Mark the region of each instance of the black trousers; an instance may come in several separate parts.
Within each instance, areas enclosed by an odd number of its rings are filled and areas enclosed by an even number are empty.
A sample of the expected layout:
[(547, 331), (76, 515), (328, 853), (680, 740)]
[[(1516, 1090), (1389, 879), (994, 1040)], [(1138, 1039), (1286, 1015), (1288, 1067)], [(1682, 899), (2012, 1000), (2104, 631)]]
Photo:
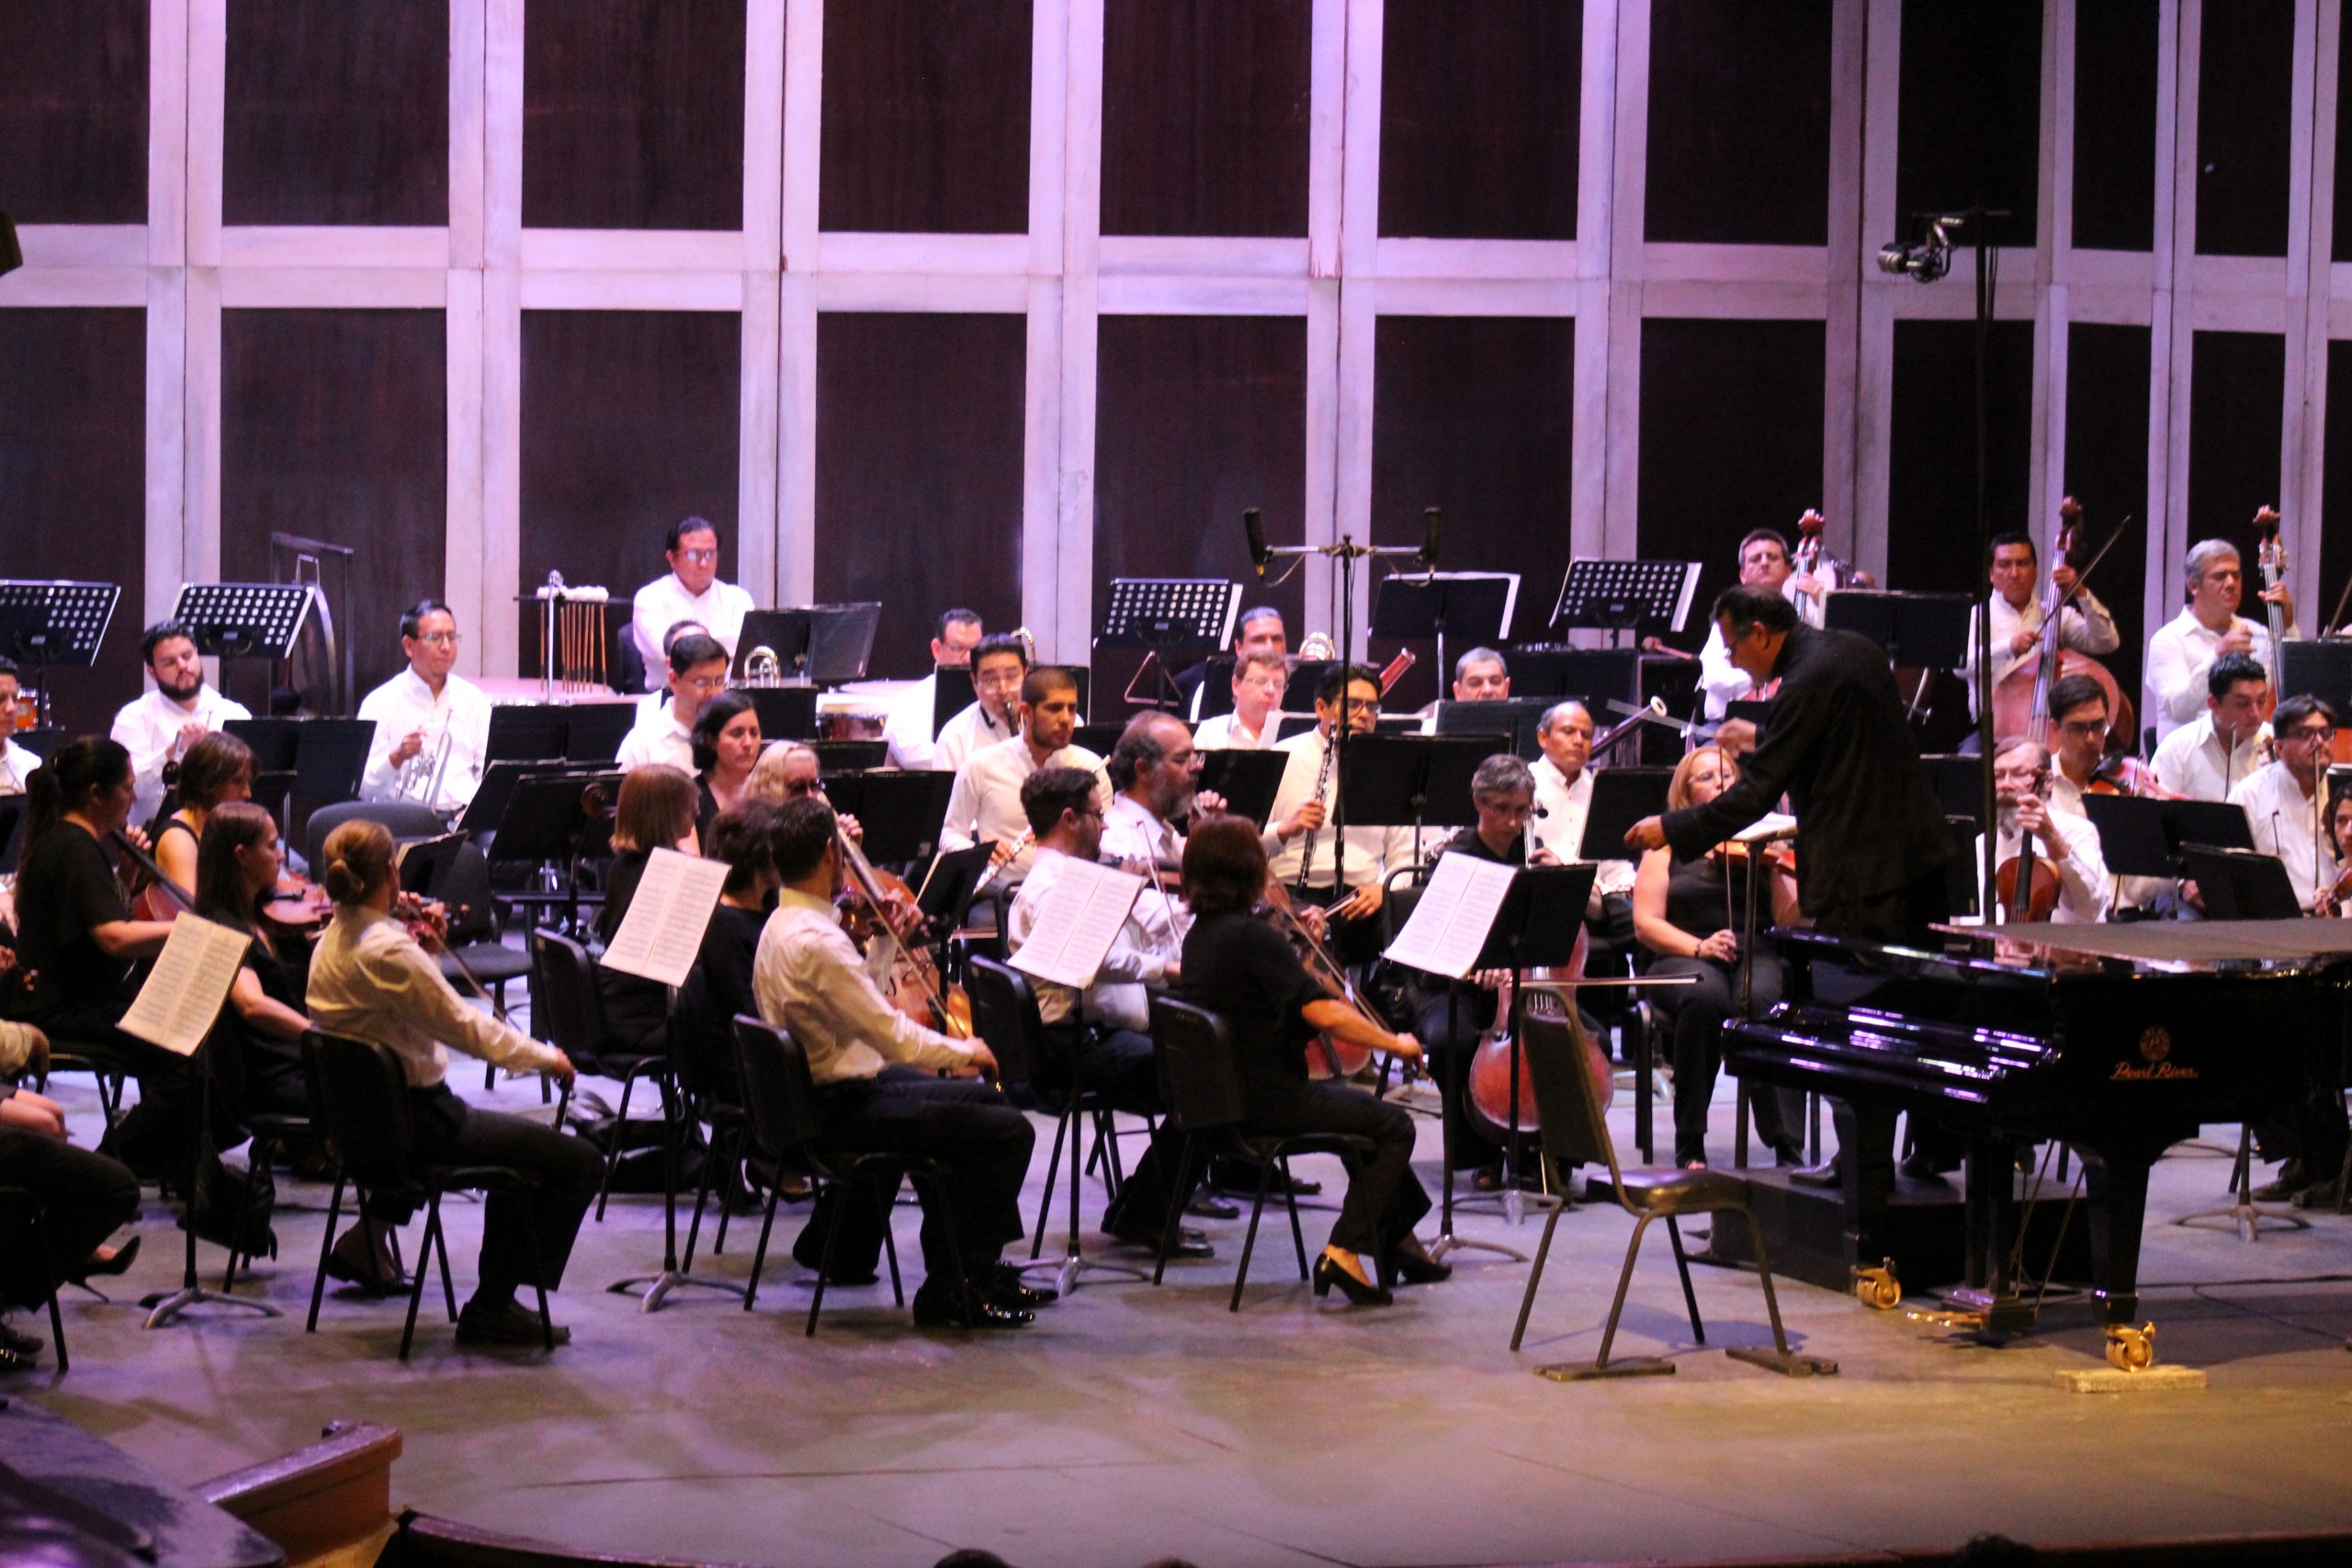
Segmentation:
[(1127, 1029), (1100, 1031), (1071, 1023), (1046, 1026), (1046, 1076), (1057, 1086), (1069, 1085), (1074, 1074), (1078, 1088), (1100, 1094), (1113, 1110), (1160, 1118), (1143, 1156), (1125, 1177), (1118, 1194), (1103, 1213), (1104, 1226), (1115, 1229), (1131, 1223), (1155, 1228), (1162, 1224), (1171, 1203), (1171, 1186), (1178, 1179), (1182, 1137), (1169, 1123), (1159, 1085), (1152, 1043), (1148, 1036)]
[(1430, 1198), (1410, 1167), (1416, 1134), (1412, 1116), (1403, 1109), (1333, 1081), (1285, 1080), (1279, 1082), (1251, 1081), (1244, 1087), (1249, 1109), (1243, 1129), (1251, 1137), (1283, 1137), (1307, 1133), (1351, 1134), (1372, 1139), (1375, 1148), (1368, 1160), (1351, 1156), (1343, 1160), (1350, 1179), (1342, 1207), (1329, 1235), (1329, 1245), (1378, 1258), (1386, 1257), (1431, 1207)]
[[(947, 1179), (916, 1178), (915, 1187), (924, 1215), (921, 1239), (926, 1275), (944, 1283), (951, 1279), (956, 1256), (972, 1271), (995, 1261), (1004, 1246), (1025, 1231), (1017, 1203), (1035, 1138), (1033, 1125), (994, 1086), (975, 1079), (940, 1078), (922, 1069), (893, 1065), (873, 1078), (840, 1080), (816, 1089), (820, 1151), (830, 1155), (891, 1154), (929, 1156), (947, 1164)], [(846, 1202), (834, 1257), (835, 1273), (870, 1272), (880, 1254), (882, 1233), (899, 1183), (881, 1182), (874, 1203), (863, 1192), (828, 1187), (794, 1247), (795, 1258), (813, 1268), (835, 1205)]]
[[(1694, 957), (1665, 957), (1651, 964), (1650, 976), (1694, 976), (1697, 983), (1687, 987), (1661, 987), (1652, 994), (1655, 1005), (1672, 1021), (1673, 1111), (1676, 1164), (1704, 1159), (1709, 1110), (1721, 1066), (1721, 1034), (1725, 1022), (1738, 1011), (1741, 967)], [(1758, 1086), (1749, 1103), (1759, 1138), (1778, 1152), (1802, 1144), (1803, 1095), (1800, 1091)], [(1778, 957), (1759, 953), (1754, 959), (1752, 1009), (1758, 1015), (1778, 1002), (1785, 987), (1785, 967)]]
[[(118, 1161), (22, 1128), (0, 1127), (0, 1187), (24, 1188), (40, 1207), (50, 1265), (58, 1282), (78, 1276), (95, 1248), (138, 1213), (139, 1191), (136, 1177)], [(0, 1225), (0, 1307), (28, 1307), (45, 1300), (44, 1269), (29, 1246), (30, 1232), (14, 1225)]]
[[(584, 1214), (594, 1198), (604, 1169), (604, 1156), (583, 1140), (520, 1117), (469, 1107), (445, 1085), (410, 1091), (417, 1164), (424, 1167), (498, 1166), (529, 1173), (543, 1184), (533, 1191), (493, 1191), (485, 1196), (483, 1235), (478, 1268), (478, 1294), (491, 1301), (503, 1299), (524, 1285), (559, 1287)], [(413, 1213), (413, 1205), (396, 1200), (371, 1200), (367, 1212), (377, 1218), (402, 1224)]]
[(74, 1052), (85, 1047), (98, 1047), (111, 1062), (119, 1063), (139, 1084), (139, 1100), (108, 1134), (108, 1148), (137, 1169), (180, 1182), (189, 1169), (199, 1070), (213, 1074), (210, 1100), (212, 1148), (233, 1147), (244, 1135), (236, 1122), (242, 1101), (243, 1074), (234, 1051), (211, 1048), (226, 1032), (218, 1032), (195, 1058), (184, 1057), (124, 1032), (117, 1026), (122, 1007), (83, 1005), (28, 1020), (47, 1032), (56, 1050)]
[[(1466, 1104), (1468, 1055), (1496, 1017), (1497, 994), (1465, 984), (1453, 993), (1442, 987), (1421, 998), (1417, 1016), (1417, 1037), (1424, 1047), (1429, 1072), (1440, 1089), (1450, 1163), (1455, 1170), (1476, 1169), (1494, 1158), (1497, 1149), (1485, 1122), (1469, 1115)], [(1532, 1088), (1522, 1081), (1522, 1100), (1532, 1105)]]

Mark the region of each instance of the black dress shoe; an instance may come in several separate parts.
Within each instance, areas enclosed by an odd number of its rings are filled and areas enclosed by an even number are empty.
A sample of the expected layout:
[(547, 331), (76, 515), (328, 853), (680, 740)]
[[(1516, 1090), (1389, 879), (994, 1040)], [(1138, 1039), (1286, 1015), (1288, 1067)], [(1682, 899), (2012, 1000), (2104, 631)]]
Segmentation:
[[(498, 1306), (486, 1308), (471, 1300), (461, 1309), (454, 1336), (460, 1345), (543, 1347), (547, 1340), (537, 1313), (524, 1308), (519, 1302), (511, 1299)], [(553, 1341), (558, 1347), (570, 1341), (571, 1330), (562, 1325), (552, 1327)]]
[(1816, 1165), (1799, 1167), (1790, 1170), (1788, 1179), (1793, 1184), (1822, 1188), (1837, 1187), (1842, 1183), (1842, 1170), (1838, 1158), (1834, 1156)]
[(1014, 1329), (1035, 1322), (1035, 1312), (1024, 1308), (1002, 1305), (982, 1295), (965, 1296), (949, 1287), (926, 1281), (917, 1292), (912, 1303), (912, 1316), (917, 1326), (928, 1328), (960, 1327), (987, 1330)]
[[(1123, 1221), (1116, 1224), (1104, 1224), (1103, 1234), (1114, 1240), (1159, 1252), (1163, 1235), (1158, 1227), (1133, 1221)], [(1189, 1227), (1180, 1226), (1175, 1243), (1167, 1250), (1169, 1258), (1197, 1260), (1215, 1258), (1215, 1249), (1203, 1234)]]
[(28, 1364), (45, 1349), (45, 1341), (37, 1336), (23, 1332), (4, 1320), (0, 1320), (0, 1356), (17, 1358), (24, 1364)]
[(1328, 1255), (1318, 1258), (1314, 1267), (1312, 1277), (1313, 1294), (1318, 1298), (1326, 1297), (1335, 1285), (1351, 1304), (1385, 1306), (1393, 1303), (1393, 1295), (1389, 1291), (1375, 1284), (1367, 1284), (1339, 1266)]
[(2271, 1181), (2251, 1189), (2248, 1199), (2255, 1201), (2278, 1201), (2290, 1200), (2311, 1184), (2311, 1179), (2300, 1158), (2290, 1158), (2281, 1164), (2275, 1178)]
[(1029, 1282), (1014, 1266), (1001, 1261), (990, 1266), (984, 1278), (982, 1288), (988, 1298), (1003, 1306), (1030, 1311), (1053, 1303), (1060, 1298), (1058, 1291), (1049, 1286)]
[(1238, 1219), (1241, 1213), (1238, 1204), (1216, 1197), (1204, 1190), (1187, 1204), (1184, 1213), (1193, 1217), (1220, 1220)]
[[(1259, 1168), (1249, 1162), (1228, 1156), (1221, 1156), (1212, 1161), (1209, 1185), (1221, 1191), (1254, 1195), (1258, 1190), (1260, 1176)], [(1319, 1181), (1307, 1179), (1286, 1178), (1280, 1168), (1276, 1168), (1268, 1179), (1265, 1190), (1270, 1198), (1282, 1196), (1286, 1190), (1295, 1198), (1318, 1195), (1322, 1190)]]
[(141, 1237), (134, 1235), (118, 1248), (111, 1258), (100, 1260), (94, 1256), (84, 1263), (78, 1274), (71, 1277), (68, 1282), (84, 1283), (93, 1278), (114, 1277), (126, 1273), (135, 1261), (140, 1252)]
[(1451, 1265), (1431, 1258), (1417, 1245), (1411, 1252), (1400, 1249), (1392, 1253), (1387, 1260), (1387, 1273), (1393, 1280), (1408, 1285), (1432, 1284), (1449, 1280), (1453, 1272)]

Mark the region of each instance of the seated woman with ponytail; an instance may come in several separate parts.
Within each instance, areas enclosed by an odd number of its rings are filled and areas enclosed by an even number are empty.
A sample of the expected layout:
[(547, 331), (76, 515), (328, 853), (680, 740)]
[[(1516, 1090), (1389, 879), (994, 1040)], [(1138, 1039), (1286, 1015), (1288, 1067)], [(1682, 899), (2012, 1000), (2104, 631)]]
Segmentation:
[[(239, 1103), (246, 1112), (305, 1115), (310, 1105), (299, 1043), (311, 1024), (302, 1010), (306, 992), (305, 955), (292, 941), (283, 952), (261, 912), (275, 887), (285, 857), (276, 822), (266, 810), (247, 801), (228, 801), (211, 807), (204, 824), (194, 881), (195, 913), (252, 939), (231, 992), (221, 1038), (233, 1043), (243, 1082)], [(191, 762), (205, 742), (190, 750)]]
[(250, 799), (254, 761), (249, 748), (235, 736), (218, 731), (207, 734), (193, 744), (179, 763), (175, 788), (179, 807), (155, 826), (153, 856), (164, 875), (177, 889), (192, 893), (197, 886), (200, 849), (210, 816), (219, 806)]
[[(536, 1283), (556, 1290), (604, 1168), (601, 1156), (582, 1141), (523, 1118), (470, 1108), (447, 1087), (448, 1046), (513, 1072), (543, 1071), (569, 1082), (574, 1070), (568, 1057), (464, 1001), (443, 976), (437, 963), (393, 912), (397, 893), (392, 837), (380, 823), (352, 819), (327, 835), (321, 879), (336, 909), (312, 956), (308, 989), (309, 1016), (319, 1030), (385, 1045), (401, 1059), (410, 1092), (418, 1161), (425, 1165), (503, 1167), (531, 1173), (543, 1184), (531, 1192), (498, 1191), (487, 1196), (477, 1290), (461, 1312), (457, 1337), (465, 1343), (534, 1345), (540, 1341), (539, 1320), (514, 1301), (517, 1287)], [(388, 1283), (392, 1276), (371, 1220), (406, 1221), (408, 1206), (371, 1200), (368, 1216), (335, 1243), (329, 1272), (361, 1282)]]

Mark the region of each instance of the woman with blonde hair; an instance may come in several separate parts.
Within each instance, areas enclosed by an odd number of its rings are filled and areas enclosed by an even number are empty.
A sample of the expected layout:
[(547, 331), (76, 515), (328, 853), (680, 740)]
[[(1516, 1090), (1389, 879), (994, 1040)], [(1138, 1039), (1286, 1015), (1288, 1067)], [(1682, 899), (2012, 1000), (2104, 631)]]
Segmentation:
[[(320, 877), (336, 909), (313, 954), (308, 991), (310, 1017), (324, 1032), (382, 1044), (400, 1057), (409, 1089), (417, 1161), (429, 1166), (495, 1166), (524, 1171), (540, 1179), (535, 1190), (493, 1191), (487, 1196), (477, 1290), (459, 1314), (459, 1342), (526, 1346), (540, 1342), (538, 1317), (518, 1306), (514, 1293), (524, 1283), (557, 1289), (582, 1218), (602, 1179), (603, 1158), (582, 1141), (522, 1118), (468, 1106), (447, 1085), (449, 1047), (512, 1072), (538, 1070), (568, 1082), (574, 1070), (564, 1052), (539, 1043), (458, 997), (426, 947), (394, 911), (398, 891), (391, 836), (380, 823), (357, 818), (338, 826), (326, 839)], [(405, 1223), (413, 1206), (372, 1198), (367, 1217), (336, 1242), (329, 1269), (338, 1278), (381, 1286), (393, 1281), (373, 1222)]]

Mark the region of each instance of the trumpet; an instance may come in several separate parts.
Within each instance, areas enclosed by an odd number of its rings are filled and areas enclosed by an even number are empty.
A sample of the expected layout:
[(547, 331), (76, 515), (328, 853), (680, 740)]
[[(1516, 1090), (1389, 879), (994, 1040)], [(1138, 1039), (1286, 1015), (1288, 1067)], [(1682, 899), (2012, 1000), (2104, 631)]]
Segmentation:
[(431, 743), (421, 747), (402, 766), (394, 789), (394, 798), (421, 804), (437, 810), (451, 749), (451, 732), (446, 725)]
[(773, 688), (783, 684), (780, 659), (772, 649), (763, 644), (751, 649), (743, 660), (743, 676), (740, 684), (746, 687)]

